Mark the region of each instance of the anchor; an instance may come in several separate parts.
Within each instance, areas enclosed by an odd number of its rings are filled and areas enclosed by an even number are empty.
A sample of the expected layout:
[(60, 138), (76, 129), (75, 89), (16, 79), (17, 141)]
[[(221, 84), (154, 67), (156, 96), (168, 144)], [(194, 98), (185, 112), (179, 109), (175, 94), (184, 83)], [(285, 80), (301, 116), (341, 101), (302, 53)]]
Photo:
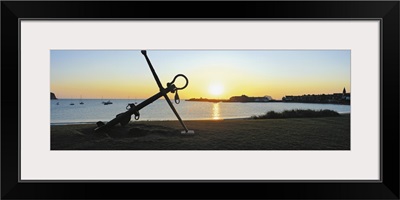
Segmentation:
[[(139, 120), (140, 116), (139, 110), (147, 106), (155, 101), (161, 97), (164, 97), (170, 107), (178, 119), (180, 123), (185, 130), (180, 133), (185, 134), (194, 134), (194, 130), (188, 130), (188, 129), (182, 120), (174, 106), (170, 100), (167, 94), (170, 92), (176, 94), (174, 99), (176, 104), (180, 103), (179, 95), (178, 94), (178, 90), (184, 90), (188, 85), (188, 79), (185, 75), (181, 74), (176, 75), (171, 82), (167, 83), (167, 87), (165, 89), (162, 85), (151, 63), (149, 58), (148, 58), (146, 50), (142, 50), (141, 52), (144, 56), (148, 64), (154, 78), (158, 86), (160, 91), (154, 95), (137, 105), (133, 103), (128, 104), (126, 108), (127, 111), (119, 114), (113, 119), (106, 124), (100, 121), (96, 123), (98, 127), (95, 130), (95, 132), (100, 132), (108, 130), (115, 125), (119, 123), (121, 126), (125, 126), (131, 120), (131, 116), (134, 115), (135, 120)], [(184, 78), (186, 82), (184, 86), (179, 88), (175, 86), (174, 81), (180, 77)]]

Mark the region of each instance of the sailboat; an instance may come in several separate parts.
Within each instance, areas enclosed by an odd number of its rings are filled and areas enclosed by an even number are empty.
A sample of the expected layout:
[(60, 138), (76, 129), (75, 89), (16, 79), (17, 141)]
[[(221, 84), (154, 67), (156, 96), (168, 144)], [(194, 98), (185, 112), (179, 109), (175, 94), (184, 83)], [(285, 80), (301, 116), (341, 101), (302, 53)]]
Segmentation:
[[(70, 105), (76, 105), (72, 102), (71, 102)], [(72, 98), (70, 99), (72, 100)]]
[(80, 98), (81, 102), (80, 103), (81, 105), (84, 104), (82, 100), (82, 99), (81, 95)]
[(114, 104), (109, 100), (105, 102), (102, 103), (105, 105)]
[(103, 101), (103, 95), (102, 97), (102, 104), (105, 105), (113, 104), (110, 100), (106, 101)]

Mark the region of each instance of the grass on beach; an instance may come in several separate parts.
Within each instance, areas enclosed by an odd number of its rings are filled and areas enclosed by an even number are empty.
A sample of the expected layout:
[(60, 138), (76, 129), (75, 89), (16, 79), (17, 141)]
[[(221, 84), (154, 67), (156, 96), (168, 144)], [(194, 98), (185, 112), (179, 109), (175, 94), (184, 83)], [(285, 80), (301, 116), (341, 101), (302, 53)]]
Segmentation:
[(183, 135), (179, 132), (183, 130), (178, 121), (138, 121), (132, 122), (124, 127), (118, 125), (106, 133), (94, 133), (95, 124), (68, 125), (55, 125), (51, 126), (51, 150), (350, 150), (350, 114), (345, 114), (338, 117), (304, 118), (274, 119), (256, 119), (213, 120), (185, 121), (186, 126), (190, 129), (195, 131), (195, 135)]
[(339, 116), (341, 115), (337, 112), (332, 110), (326, 110), (328, 109), (322, 110), (313, 110), (309, 109), (305, 110), (299, 109), (295, 109), (291, 110), (286, 110), (280, 113), (278, 113), (274, 111), (270, 111), (268, 112), (264, 115), (256, 116), (252, 116), (253, 119), (273, 119), (292, 118), (306, 118), (325, 117), (334, 117)]

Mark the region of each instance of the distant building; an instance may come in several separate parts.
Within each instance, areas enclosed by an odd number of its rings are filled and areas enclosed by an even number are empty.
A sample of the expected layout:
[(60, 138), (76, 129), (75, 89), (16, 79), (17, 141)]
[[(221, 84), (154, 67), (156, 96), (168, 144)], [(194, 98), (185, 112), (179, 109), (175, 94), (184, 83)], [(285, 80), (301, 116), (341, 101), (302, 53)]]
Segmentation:
[(282, 101), (287, 102), (295, 102), (314, 103), (328, 103), (341, 104), (345, 104), (349, 105), (350, 103), (350, 93), (347, 93), (345, 87), (342, 92), (343, 93), (324, 94), (320, 94), (316, 95), (314, 94), (310, 95), (310, 94), (299, 96), (288, 95), (282, 98)]
[(345, 88), (344, 87), (343, 92), (342, 96), (343, 94), (342, 99), (343, 99), (347, 101), (347, 100), (350, 101), (350, 93), (347, 93)]

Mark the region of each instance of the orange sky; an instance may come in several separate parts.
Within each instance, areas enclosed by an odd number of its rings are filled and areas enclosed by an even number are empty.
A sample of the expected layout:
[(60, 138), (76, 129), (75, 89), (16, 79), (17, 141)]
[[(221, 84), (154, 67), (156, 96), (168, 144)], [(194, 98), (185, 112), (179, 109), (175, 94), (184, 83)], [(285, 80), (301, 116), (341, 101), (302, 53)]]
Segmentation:
[[(350, 58), (351, 52), (347, 50), (330, 51), (326, 50), (320, 51), (301, 50), (295, 51), (280, 51), (260, 50), (254, 51), (246, 50), (216, 51), (195, 50), (184, 51), (168, 50), (153, 51), (149, 50), (148, 55), (163, 85), (171, 81), (176, 74), (185, 74), (189, 80), (188, 88), (178, 92), (182, 99), (193, 98), (217, 98), (226, 99), (230, 97), (244, 94), (250, 96), (271, 96), (275, 99), (280, 99), (286, 95), (325, 94), (342, 92), (344, 86), (350, 93)], [(50, 90), (56, 94), (58, 98), (100, 98), (106, 99), (131, 98), (148, 98), (159, 91), (143, 56), (138, 50), (126, 51), (107, 51), (51, 50), (51, 86)], [(183, 84), (181, 79), (176, 82), (178, 87)], [(174, 94), (170, 94), (171, 99)]]

